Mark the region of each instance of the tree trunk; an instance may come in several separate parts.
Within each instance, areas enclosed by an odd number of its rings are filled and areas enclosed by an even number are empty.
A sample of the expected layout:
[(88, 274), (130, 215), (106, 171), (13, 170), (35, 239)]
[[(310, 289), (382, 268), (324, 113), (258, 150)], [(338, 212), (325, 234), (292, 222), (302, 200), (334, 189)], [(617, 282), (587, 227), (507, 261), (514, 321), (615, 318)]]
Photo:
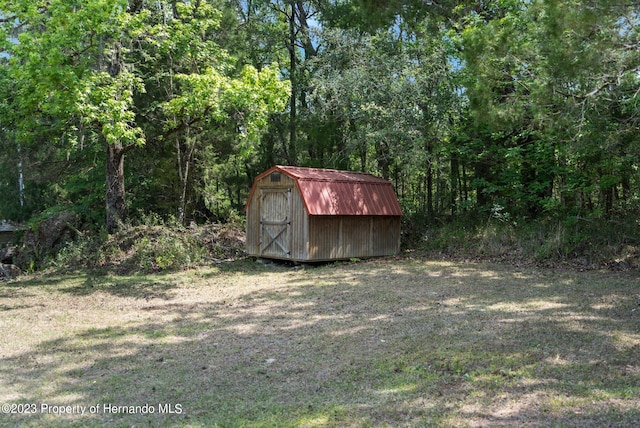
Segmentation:
[(124, 180), (124, 155), (125, 151), (121, 144), (112, 144), (106, 143), (107, 160), (106, 161), (106, 229), (109, 234), (116, 232), (121, 226), (126, 217), (125, 187)]
[(457, 213), (457, 205), (459, 188), (458, 186), (460, 179), (459, 167), (458, 156), (456, 153), (451, 153), (450, 164), (451, 172), (450, 176), (451, 184), (451, 189), (450, 206), (451, 216), (454, 217)]
[[(124, 177), (124, 155), (126, 150), (123, 146), (121, 142), (113, 143), (106, 142), (106, 227), (107, 233), (111, 234), (117, 231), (121, 227), (126, 216), (125, 188)], [(107, 57), (106, 71), (113, 79), (117, 79), (123, 68), (121, 53), (121, 42), (116, 42), (112, 50)]]
[(187, 126), (185, 140), (185, 151), (183, 155), (179, 138), (176, 138), (176, 143), (178, 168), (180, 183), (180, 195), (178, 207), (178, 221), (185, 226), (189, 216), (187, 215), (189, 200), (189, 192), (191, 179), (190, 172), (196, 143), (189, 135), (190, 128)]
[(475, 176), (477, 181), (476, 188), (476, 201), (479, 208), (487, 207), (491, 201), (491, 199), (488, 193), (486, 193), (487, 185), (492, 182), (492, 173), (489, 159), (478, 159), (475, 163)]
[(431, 219), (434, 215), (434, 208), (433, 185), (433, 170), (430, 159), (427, 164), (426, 177), (426, 184), (425, 182), (427, 198), (426, 205), (427, 203), (426, 209), (428, 214)]
[(297, 80), (296, 41), (296, 34), (295, 21), (296, 13), (295, 4), (292, 0), (289, 19), (289, 33), (288, 48), (290, 56), (290, 80), (291, 88), (290, 109), (289, 138), (289, 156), (288, 163), (291, 165), (296, 165), (297, 157), (297, 140), (296, 142), (297, 134), (296, 126), (297, 116), (296, 102), (297, 90)]

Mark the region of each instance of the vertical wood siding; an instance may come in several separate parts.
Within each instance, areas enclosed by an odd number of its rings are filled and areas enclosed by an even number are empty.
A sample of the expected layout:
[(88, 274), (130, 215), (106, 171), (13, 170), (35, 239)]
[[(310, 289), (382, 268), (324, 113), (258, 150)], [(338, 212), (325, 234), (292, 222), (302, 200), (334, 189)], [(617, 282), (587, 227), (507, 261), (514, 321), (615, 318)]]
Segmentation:
[(304, 203), (297, 186), (294, 186), (292, 194), (292, 242), (291, 249), (292, 247), (291, 258), (292, 260), (301, 261), (307, 260), (308, 256), (308, 228), (309, 220)]
[(400, 241), (400, 217), (372, 216), (310, 216), (309, 221), (309, 251), (308, 260), (327, 260), (382, 256), (398, 254)]

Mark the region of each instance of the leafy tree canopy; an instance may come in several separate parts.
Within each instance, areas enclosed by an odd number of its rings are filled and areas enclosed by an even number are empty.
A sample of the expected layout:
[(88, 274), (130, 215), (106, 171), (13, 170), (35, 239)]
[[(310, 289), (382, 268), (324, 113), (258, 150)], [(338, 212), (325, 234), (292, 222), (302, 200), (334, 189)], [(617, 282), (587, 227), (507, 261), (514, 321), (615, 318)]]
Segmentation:
[[(114, 230), (126, 214), (123, 154), (145, 144), (150, 136), (160, 139), (189, 124), (237, 120), (245, 157), (251, 152), (251, 146), (256, 144), (268, 114), (282, 108), (289, 89), (272, 68), (266, 68), (259, 72), (249, 66), (236, 75), (232, 60), (213, 38), (219, 26), (221, 14), (214, 4), (166, 1), (147, 3), (142, 1), (104, 0), (52, 1), (44, 3), (11, 0), (0, 2), (0, 8), (4, 13), (2, 45), (9, 58), (3, 69), (4, 83), (15, 91), (2, 117), (12, 133), (6, 136), (24, 146), (31, 144), (36, 152), (42, 145), (55, 144), (63, 150), (82, 150), (87, 143), (106, 146), (106, 198), (107, 230)], [(169, 84), (169, 90), (162, 91), (153, 86), (154, 81)], [(232, 110), (241, 114), (231, 117)]]

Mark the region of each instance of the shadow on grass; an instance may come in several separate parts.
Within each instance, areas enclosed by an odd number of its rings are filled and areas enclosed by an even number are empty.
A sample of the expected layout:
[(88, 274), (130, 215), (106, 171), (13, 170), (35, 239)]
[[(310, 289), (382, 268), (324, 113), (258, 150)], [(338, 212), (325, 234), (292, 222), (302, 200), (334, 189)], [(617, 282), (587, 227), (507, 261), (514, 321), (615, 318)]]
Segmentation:
[[(25, 279), (4, 284), (5, 291), (0, 292), (0, 298), (26, 297), (26, 290), (33, 288), (54, 288), (59, 291), (77, 296), (86, 296), (98, 292), (108, 293), (115, 296), (147, 299), (158, 298), (169, 300), (174, 299), (173, 291), (179, 286), (174, 280), (176, 276), (185, 272), (167, 271), (151, 274), (135, 273), (130, 275), (106, 273), (85, 273), (38, 275), (30, 279)], [(202, 278), (214, 278), (226, 274), (259, 275), (266, 272), (273, 272), (284, 271), (297, 268), (291, 264), (281, 263), (260, 264), (251, 258), (241, 258), (230, 261), (225, 261), (214, 264), (201, 275)]]
[[(39, 412), (29, 415), (11, 415), (0, 424), (128, 426), (136, 425), (247, 426), (603, 426), (630, 426), (640, 418), (640, 341), (636, 291), (639, 278), (624, 274), (598, 273), (565, 273), (532, 269), (520, 271), (498, 266), (379, 260), (355, 264), (336, 264), (298, 271), (283, 267), (237, 265), (226, 271), (206, 271), (199, 277), (207, 282), (225, 273), (239, 275), (248, 283), (268, 274), (271, 282), (224, 298), (212, 294), (208, 300), (181, 299), (171, 275), (122, 279), (120, 286), (108, 278), (78, 279), (76, 285), (58, 290), (81, 300), (98, 290), (137, 301), (147, 293), (153, 301), (128, 307), (127, 320), (110, 327), (91, 323), (74, 334), (45, 341), (0, 362), (1, 401), (99, 407), (94, 414), (60, 416)], [(112, 412), (109, 406), (141, 406), (133, 411)], [(142, 405), (153, 406), (154, 412), (143, 412)]]

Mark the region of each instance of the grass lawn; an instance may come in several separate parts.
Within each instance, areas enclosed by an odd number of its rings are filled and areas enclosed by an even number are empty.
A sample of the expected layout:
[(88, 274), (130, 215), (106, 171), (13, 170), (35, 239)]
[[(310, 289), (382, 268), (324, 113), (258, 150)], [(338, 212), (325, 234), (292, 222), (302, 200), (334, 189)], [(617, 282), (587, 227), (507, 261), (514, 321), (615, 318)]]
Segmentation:
[(292, 426), (322, 427), (439, 426), (565, 426), (569, 427), (636, 426), (640, 421), (640, 274), (636, 272), (583, 272), (402, 258), (364, 261), (295, 269), (284, 266), (264, 266), (249, 260), (165, 275), (97, 276), (79, 274), (25, 278), (0, 285), (0, 382), (1, 426)]

